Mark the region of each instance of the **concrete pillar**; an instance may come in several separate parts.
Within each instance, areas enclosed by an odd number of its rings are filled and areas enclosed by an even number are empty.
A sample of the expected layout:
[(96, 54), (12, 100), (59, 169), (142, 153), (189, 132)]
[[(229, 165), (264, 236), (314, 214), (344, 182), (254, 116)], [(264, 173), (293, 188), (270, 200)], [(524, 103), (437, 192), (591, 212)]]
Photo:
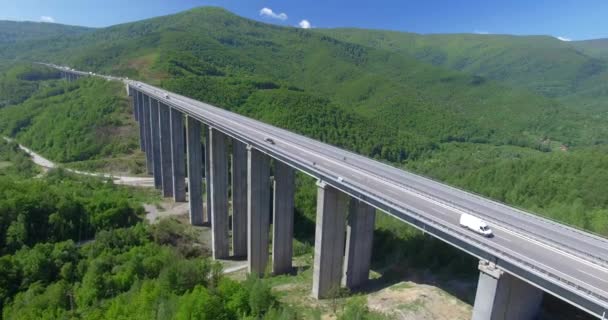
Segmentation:
[(147, 173), (152, 175), (153, 171), (153, 156), (151, 138), (151, 133), (150, 98), (144, 94), (140, 92), (144, 117), (143, 118), (144, 127), (143, 128), (143, 134), (145, 142), (146, 158)]
[(313, 297), (318, 299), (331, 297), (337, 294), (339, 289), (342, 275), (342, 264), (344, 253), (345, 229), (345, 222), (348, 200), (348, 196), (323, 182), (319, 182), (318, 184), (314, 259), (313, 272), (313, 287), (312, 291)]
[(277, 160), (275, 162), (273, 209), (273, 231), (272, 270), (274, 274), (280, 274), (289, 273), (292, 268), (293, 244), (294, 210), (295, 180), (294, 170), (288, 165)]
[(138, 117), (137, 119), (139, 127), (139, 134), (140, 150), (145, 151), (144, 129), (143, 126), (144, 124), (143, 119), (144, 117), (142, 105), (142, 100), (141, 93), (137, 91), (132, 90), (134, 102), (138, 111)]
[(185, 162), (184, 155), (185, 157), (183, 118), (183, 114), (176, 109), (170, 108), (170, 119), (171, 143), (172, 169), (173, 175), (172, 180), (174, 199), (177, 202), (186, 202), (185, 181)]
[(232, 239), (233, 255), (236, 257), (245, 257), (247, 253), (247, 180), (248, 152), (245, 144), (237, 140), (233, 140), (232, 147)]
[(214, 259), (221, 259), (229, 257), (229, 237), (228, 222), (229, 218), (228, 209), (228, 160), (227, 137), (222, 133), (213, 128), (209, 128), (208, 133), (210, 142), (208, 146), (210, 154), (210, 161), (209, 165), (210, 171), (210, 188), (206, 191), (211, 193), (211, 218), (213, 255)]
[(257, 150), (249, 147), (248, 152), (247, 185), (248, 189), (247, 193), (248, 245), (248, 269), (249, 273), (257, 275), (263, 275), (267, 266), (268, 258), (270, 206), (270, 160), (268, 156)]
[(201, 123), (197, 120), (191, 117), (187, 117), (187, 148), (188, 170), (188, 186), (190, 215), (190, 221), (192, 225), (203, 225), (203, 220), (202, 186), (202, 160), (201, 137)]
[(173, 197), (173, 172), (172, 157), (171, 134), (171, 129), (170, 108), (166, 105), (158, 101), (159, 114), (158, 112), (159, 120), (160, 146), (161, 174), (162, 172), (162, 189), (164, 197)]
[(139, 110), (137, 105), (136, 96), (133, 91), (134, 90), (130, 89), (127, 85), (128, 95), (129, 97), (132, 105), (133, 111), (133, 116), (136, 121), (139, 121), (139, 113), (138, 115)]
[(472, 320), (528, 320), (535, 319), (541, 304), (543, 292), (539, 289), (509, 274), (502, 271), (486, 261), (481, 261), (479, 265), (480, 273), (474, 306)]
[(150, 102), (151, 144), (154, 184), (157, 189), (162, 189), (162, 170), (161, 161), (160, 138), (159, 113), (159, 103), (156, 99), (149, 98)]
[(349, 212), (346, 235), (346, 246), (344, 264), (344, 274), (342, 280), (342, 284), (349, 289), (354, 289), (361, 286), (368, 280), (371, 261), (373, 239), (373, 235), (375, 220), (375, 209), (367, 204), (356, 199), (351, 199), (349, 206)]
[(211, 215), (211, 196), (210, 187), (211, 183), (210, 176), (210, 162), (211, 164), (210, 155), (210, 148), (209, 132), (208, 128), (204, 131), (206, 132), (205, 136), (204, 155), (204, 161), (205, 169), (204, 173), (205, 179), (205, 184), (206, 204), (203, 219), (204, 223), (209, 223)]

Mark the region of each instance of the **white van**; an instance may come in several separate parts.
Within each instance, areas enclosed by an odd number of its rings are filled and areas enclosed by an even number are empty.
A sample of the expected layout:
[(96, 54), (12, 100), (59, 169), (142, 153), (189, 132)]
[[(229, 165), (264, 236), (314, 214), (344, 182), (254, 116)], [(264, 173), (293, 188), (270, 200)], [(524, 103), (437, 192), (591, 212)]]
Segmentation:
[(492, 237), (492, 230), (488, 226), (486, 222), (474, 216), (467, 214), (462, 214), (460, 218), (460, 225), (471, 230), (487, 237)]

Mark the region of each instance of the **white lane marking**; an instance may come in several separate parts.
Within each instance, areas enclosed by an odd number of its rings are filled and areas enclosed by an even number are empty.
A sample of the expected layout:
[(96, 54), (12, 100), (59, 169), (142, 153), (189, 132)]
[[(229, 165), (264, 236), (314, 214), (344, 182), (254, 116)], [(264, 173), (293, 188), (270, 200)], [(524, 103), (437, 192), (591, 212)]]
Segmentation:
[(583, 273), (589, 276), (599, 280), (603, 282), (608, 283), (608, 280), (604, 279), (606, 278), (601, 278), (595, 275), (589, 273), (583, 270), (579, 269), (577, 269), (578, 271)]

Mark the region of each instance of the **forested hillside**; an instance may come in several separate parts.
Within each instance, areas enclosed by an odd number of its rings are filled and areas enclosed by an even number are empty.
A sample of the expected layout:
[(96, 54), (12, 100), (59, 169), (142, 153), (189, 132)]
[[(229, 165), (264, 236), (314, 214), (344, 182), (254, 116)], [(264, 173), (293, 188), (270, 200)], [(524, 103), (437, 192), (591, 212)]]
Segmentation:
[(580, 115), (561, 106), (558, 102), (521, 90), (515, 90), (481, 77), (435, 67), (408, 56), (338, 40), (313, 31), (273, 26), (241, 18), (221, 9), (213, 8), (200, 8), (173, 15), (110, 27), (52, 43), (41, 42), (37, 50), (28, 50), (15, 46), (11, 50), (23, 58), (63, 63), (87, 70), (102, 71), (156, 82), (188, 76), (198, 77), (197, 81), (212, 81), (218, 77), (242, 78), (248, 76), (264, 81), (282, 82), (331, 100), (337, 107), (383, 123), (408, 134), (440, 141), (465, 141), (536, 146), (546, 138), (561, 141), (566, 144), (591, 144), (604, 138), (606, 127), (590, 120), (584, 130), (573, 130)]
[(76, 82), (68, 82), (59, 79), (58, 71), (37, 65), (21, 64), (10, 68), (0, 79), (0, 91), (6, 99), (6, 106), (0, 109), (0, 133), (5, 136), (15, 138), (21, 143), (50, 159), (57, 162), (76, 164), (82, 169), (106, 169), (111, 171), (140, 173), (143, 166), (142, 156), (136, 152), (139, 146), (137, 129), (127, 99), (124, 95), (124, 87), (117, 83), (96, 79), (83, 79)]
[(53, 23), (31, 22), (0, 21), (0, 45), (13, 44), (39, 40), (59, 39), (64, 37), (82, 34), (93, 30), (94, 29), (84, 27), (63, 25)]
[(556, 98), (575, 110), (599, 111), (607, 107), (608, 48), (605, 40), (576, 41), (572, 42), (562, 41), (550, 36), (524, 36), (467, 34), (425, 35), (410, 33), (375, 30), (343, 29), (321, 29), (320, 32), (344, 41), (395, 52), (440, 66), (499, 81), (512, 87), (528, 89), (545, 96)]

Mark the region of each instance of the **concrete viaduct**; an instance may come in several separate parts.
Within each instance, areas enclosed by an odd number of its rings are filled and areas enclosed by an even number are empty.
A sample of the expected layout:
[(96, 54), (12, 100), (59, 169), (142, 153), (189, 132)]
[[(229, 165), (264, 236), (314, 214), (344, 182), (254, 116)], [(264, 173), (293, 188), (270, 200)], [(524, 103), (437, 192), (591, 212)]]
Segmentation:
[[(534, 319), (544, 293), (553, 295), (602, 319), (608, 314), (608, 240), (416, 175), (302, 136), (140, 82), (102, 75), (105, 79), (123, 81), (132, 102), (134, 116), (139, 124), (141, 149), (145, 152), (148, 173), (154, 176), (155, 185), (164, 195), (180, 202), (189, 201), (191, 224), (196, 225), (208, 224), (212, 230), (213, 258), (243, 257), (247, 259), (249, 272), (256, 275), (288, 273), (292, 268), (294, 211), (295, 171), (299, 170), (318, 179), (312, 295), (317, 298), (329, 298), (340, 286), (355, 289), (368, 281), (376, 209), (381, 210), (480, 259), (479, 268), (480, 273), (472, 319)], [(494, 238), (484, 238), (458, 226), (458, 218), (464, 212), (487, 220), (495, 233)], [(62, 71), (68, 81), (92, 74), (47, 64)]]

